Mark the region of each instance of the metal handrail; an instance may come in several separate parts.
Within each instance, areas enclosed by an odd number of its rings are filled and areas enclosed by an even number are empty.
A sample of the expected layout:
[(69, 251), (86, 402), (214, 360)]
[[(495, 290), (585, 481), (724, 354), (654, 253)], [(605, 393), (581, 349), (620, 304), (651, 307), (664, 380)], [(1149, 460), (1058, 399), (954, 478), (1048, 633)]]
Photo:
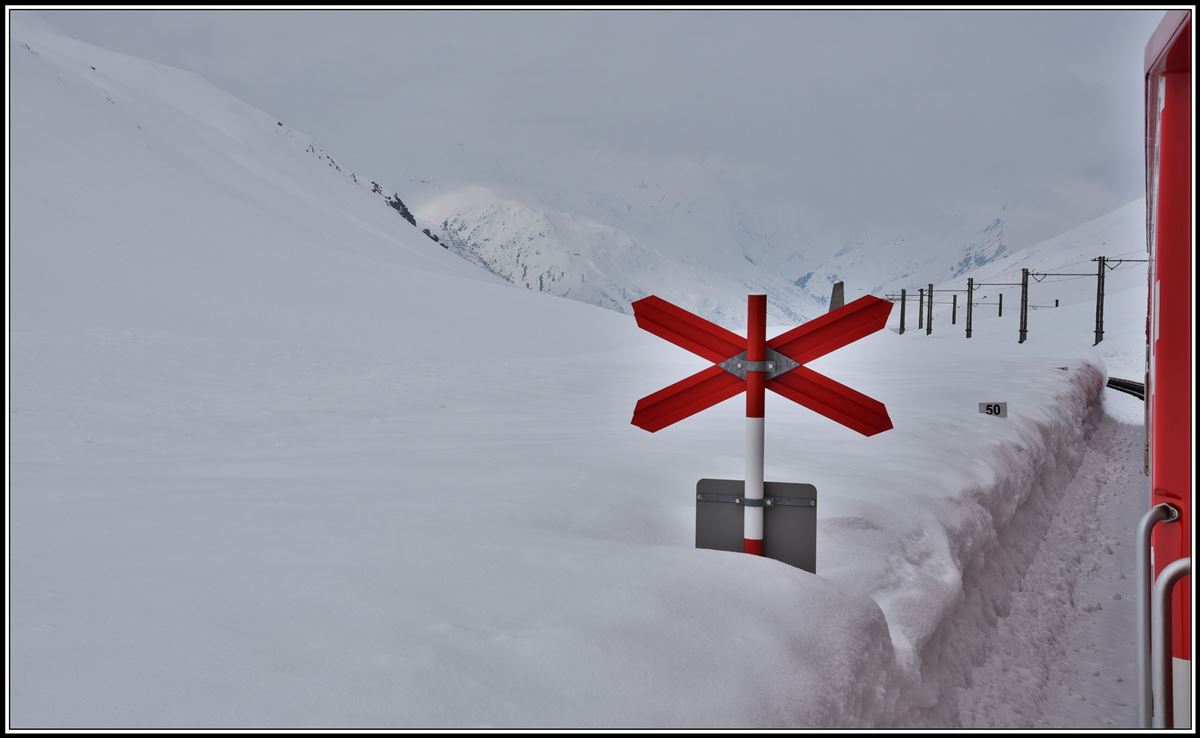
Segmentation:
[(1161, 503), (1152, 507), (1140, 519), (1137, 527), (1135, 547), (1136, 557), (1136, 582), (1138, 602), (1137, 619), (1137, 632), (1139, 641), (1137, 647), (1138, 727), (1151, 728), (1152, 685), (1151, 664), (1151, 593), (1153, 583), (1150, 555), (1152, 530), (1157, 523), (1176, 520), (1179, 516), (1178, 509), (1167, 503)]
[(1187, 557), (1174, 561), (1163, 569), (1155, 582), (1152, 603), (1152, 615), (1153, 699), (1154, 707), (1153, 728), (1174, 728), (1173, 684), (1171, 644), (1171, 597), (1174, 586), (1179, 580), (1191, 574), (1191, 558)]

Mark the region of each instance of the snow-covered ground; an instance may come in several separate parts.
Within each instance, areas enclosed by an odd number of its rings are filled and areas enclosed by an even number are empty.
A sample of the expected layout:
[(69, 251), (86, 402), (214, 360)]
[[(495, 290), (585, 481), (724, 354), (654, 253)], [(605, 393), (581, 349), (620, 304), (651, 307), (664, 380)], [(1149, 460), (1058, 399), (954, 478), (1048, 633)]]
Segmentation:
[[(1136, 413), (1104, 414), (1105, 372), (1133, 378), (1144, 319), (1144, 270), (1135, 265), (1110, 275), (1107, 340), (1093, 350), (1087, 289), (1064, 290), (1060, 309), (1032, 312), (1029, 342), (1016, 344), (1016, 311), (979, 319), (970, 342), (938, 312), (934, 334), (881, 332), (813, 363), (812, 367), (886, 403), (896, 429), (867, 439), (771, 394), (767, 402), (767, 478), (815, 483), (819, 491), (817, 575), (751, 556), (693, 549), (695, 479), (742, 475), (742, 405), (735, 399), (652, 436), (628, 424), (635, 400), (704, 366), (704, 362), (637, 329), (629, 316), (512, 287), (434, 244), (302, 148), (273, 120), (187, 74), (76, 43), (32, 23), (15, 23), (11, 48), (10, 717), (13, 727), (684, 727), (1129, 725), (1133, 707), (1076, 701), (1129, 700), (1128, 655), (1094, 642), (1127, 602), (1128, 543), (1138, 504), (1102, 505), (1078, 523), (1094, 546), (1077, 541), (1069, 508), (1137, 493)], [(1142, 204), (1022, 254), (1041, 269), (1115, 250), (1135, 251)], [(1006, 419), (978, 414), (982, 401), (1008, 401)]]

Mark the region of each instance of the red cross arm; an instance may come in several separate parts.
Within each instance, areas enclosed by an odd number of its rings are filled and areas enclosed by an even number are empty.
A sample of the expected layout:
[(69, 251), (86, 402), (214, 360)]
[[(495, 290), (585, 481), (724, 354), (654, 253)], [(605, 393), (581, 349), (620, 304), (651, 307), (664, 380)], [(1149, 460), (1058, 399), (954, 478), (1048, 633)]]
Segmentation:
[(746, 350), (746, 339), (738, 335), (660, 298), (652, 295), (632, 303), (637, 325), (647, 331), (715, 363), (721, 362)]
[(718, 366), (712, 366), (637, 401), (631, 424), (650, 432), (654, 432), (745, 391), (745, 381)]
[(893, 425), (885, 405), (874, 399), (837, 382), (808, 368), (801, 366), (770, 380), (766, 388), (868, 437), (891, 429)]
[(842, 307), (777, 336), (766, 343), (769, 347), (802, 364), (806, 363), (884, 328), (892, 307), (892, 302), (868, 295), (848, 303)]

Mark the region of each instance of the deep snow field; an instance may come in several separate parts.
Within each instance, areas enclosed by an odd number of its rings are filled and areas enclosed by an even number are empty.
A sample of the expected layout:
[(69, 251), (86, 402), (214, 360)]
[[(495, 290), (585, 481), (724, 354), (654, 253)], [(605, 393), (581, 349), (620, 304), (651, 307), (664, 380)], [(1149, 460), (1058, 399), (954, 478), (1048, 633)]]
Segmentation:
[[(1106, 341), (1092, 348), (1094, 279), (1038, 283), (1030, 317), (1030, 340), (1018, 346), (1016, 291), (1008, 290), (1002, 319), (981, 305), (970, 341), (939, 305), (932, 335), (910, 331), (885, 330), (813, 363), (811, 367), (887, 404), (895, 429), (867, 439), (768, 392), (767, 479), (814, 483), (819, 490), (817, 575), (753, 556), (694, 549), (694, 484), (699, 477), (742, 477), (743, 407), (739, 397), (653, 435), (629, 425), (636, 399), (704, 367), (706, 362), (637, 329), (631, 316), (512, 287), (426, 239), (368, 191), (305, 150), (308, 139), (189, 74), (74, 42), (28, 18), (12, 26), (10, 318), (10, 718), (12, 727), (521, 727), (1116, 726), (1133, 724), (1131, 656), (1109, 641), (1132, 611), (1131, 531), (1142, 507), (1140, 404), (1103, 388), (1107, 374), (1140, 380), (1145, 312), (1145, 265), (1127, 265), (1109, 274)], [(1145, 254), (1143, 201), (988, 267), (982, 279), (1022, 268), (1094, 271), (1090, 257)], [(983, 402), (1007, 401), (1009, 418), (980, 415)]]

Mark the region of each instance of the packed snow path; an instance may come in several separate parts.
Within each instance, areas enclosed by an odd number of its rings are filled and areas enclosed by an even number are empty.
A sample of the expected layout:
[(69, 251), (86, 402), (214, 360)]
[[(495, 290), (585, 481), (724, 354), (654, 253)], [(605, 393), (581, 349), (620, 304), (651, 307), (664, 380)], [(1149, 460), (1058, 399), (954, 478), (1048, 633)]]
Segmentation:
[(971, 673), (969, 685), (960, 690), (956, 700), (963, 727), (1083, 728), (1087, 727), (1130, 728), (1136, 724), (1135, 630), (1136, 604), (1132, 534), (1137, 520), (1146, 508), (1146, 481), (1142, 473), (1143, 443), (1142, 402), (1109, 389), (1105, 395), (1106, 414), (1091, 435), (1082, 467), (1052, 508), (1048, 528), (1010, 602), (1007, 616), (997, 623), (988, 658)]

